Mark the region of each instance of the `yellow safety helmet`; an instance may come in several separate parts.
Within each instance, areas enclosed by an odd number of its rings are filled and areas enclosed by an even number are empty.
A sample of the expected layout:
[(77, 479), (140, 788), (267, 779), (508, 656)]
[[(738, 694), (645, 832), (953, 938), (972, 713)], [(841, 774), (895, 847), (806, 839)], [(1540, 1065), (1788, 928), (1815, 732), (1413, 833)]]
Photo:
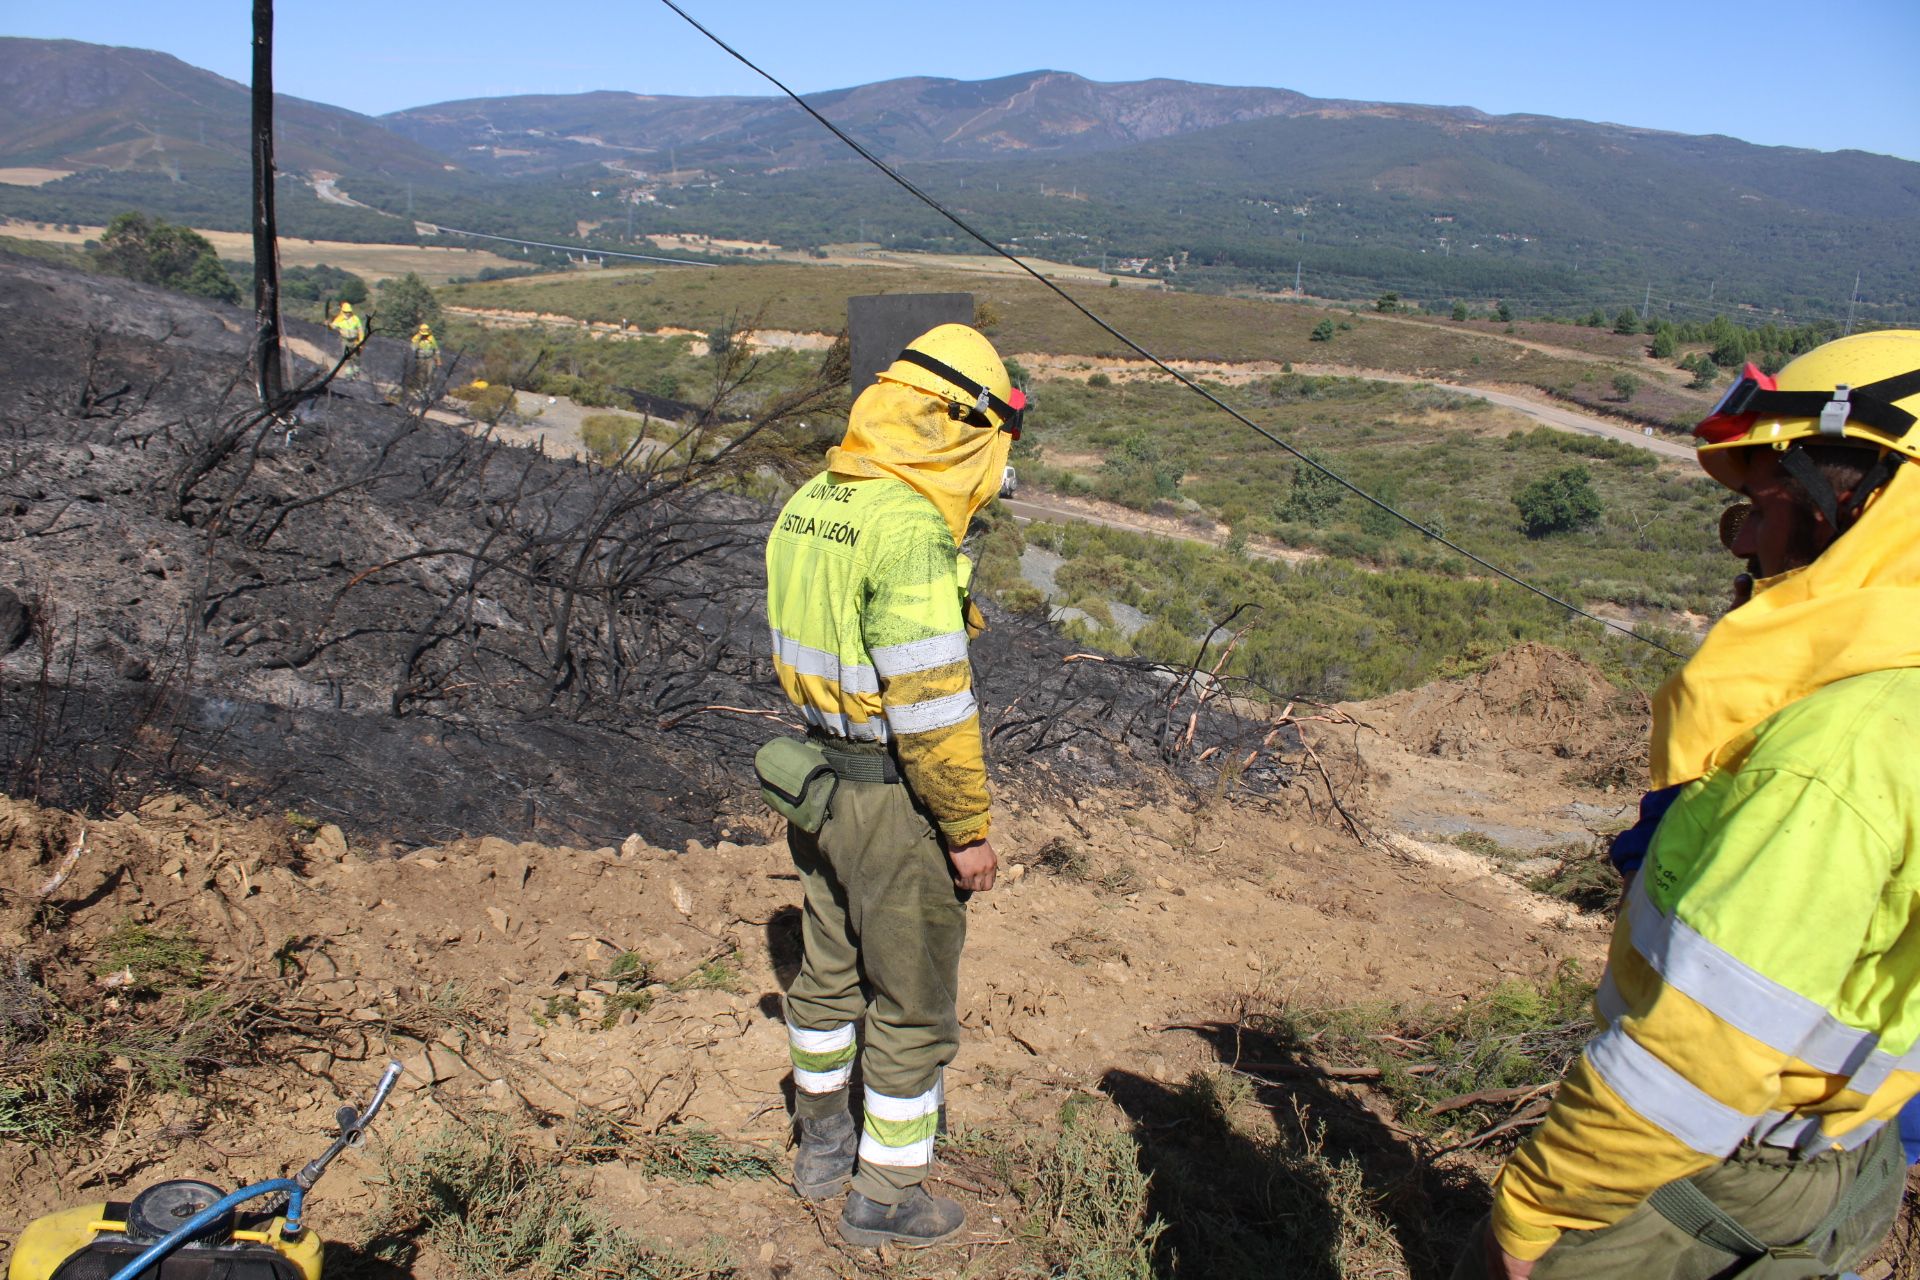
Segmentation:
[(351, 303), (343, 300), (340, 304), (339, 311), (340, 314), (353, 314), (353, 307)]
[(1905, 460), (1920, 460), (1920, 330), (1883, 330), (1838, 338), (1796, 358), (1771, 377), (1750, 363), (1710, 414), (1695, 428), (1700, 464), (1716, 480), (1737, 492), (1743, 485), (1754, 448), (1765, 445), (1822, 510), (1834, 528), (1843, 527), (1831, 488), (1799, 445), (1831, 445), (1878, 451), (1879, 459), (1847, 504), (1850, 519)]
[(950, 416), (979, 427), (1004, 430), (1018, 440), (1028, 399), (1021, 390), (1013, 387), (1002, 359), (986, 337), (966, 324), (941, 324), (914, 339), (878, 378), (905, 385), (947, 401)]
[(422, 322), (418, 327), (417, 331), (418, 333), (429, 334), (431, 333), (430, 324)]

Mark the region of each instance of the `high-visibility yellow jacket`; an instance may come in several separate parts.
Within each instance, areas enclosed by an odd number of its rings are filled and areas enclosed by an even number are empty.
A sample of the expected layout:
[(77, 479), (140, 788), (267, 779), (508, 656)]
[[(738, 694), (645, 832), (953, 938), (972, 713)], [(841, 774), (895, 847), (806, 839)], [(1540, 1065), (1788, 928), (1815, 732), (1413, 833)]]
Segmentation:
[(1707, 772), (1684, 787), (1660, 824), (1613, 934), (1608, 970), (1596, 999), (1601, 1029), (1570, 1072), (1545, 1122), (1510, 1160), (1497, 1186), (1493, 1226), (1501, 1247), (1522, 1259), (1539, 1257), (1568, 1229), (1596, 1229), (1621, 1219), (1661, 1185), (1717, 1164), (1747, 1139), (1809, 1153), (1858, 1146), (1878, 1131), (1920, 1087), (1920, 707), (1920, 668), (1907, 666), (1852, 676), (1826, 685), (1773, 713)]
[(364, 339), (365, 333), (364, 321), (358, 313), (343, 313), (337, 314), (328, 324), (343, 340), (350, 347), (358, 344)]
[(416, 334), (411, 340), (413, 349), (416, 357), (423, 360), (437, 358), (439, 351), (439, 344), (433, 336)]
[(767, 544), (768, 610), (775, 670), (786, 693), (814, 729), (850, 740), (890, 742), (906, 783), (931, 814), (950, 846), (985, 838), (989, 825), (989, 796), (963, 616), (964, 566), (948, 522), (930, 500), (905, 482), (891, 477), (853, 478), (828, 471), (805, 483), (781, 511)]

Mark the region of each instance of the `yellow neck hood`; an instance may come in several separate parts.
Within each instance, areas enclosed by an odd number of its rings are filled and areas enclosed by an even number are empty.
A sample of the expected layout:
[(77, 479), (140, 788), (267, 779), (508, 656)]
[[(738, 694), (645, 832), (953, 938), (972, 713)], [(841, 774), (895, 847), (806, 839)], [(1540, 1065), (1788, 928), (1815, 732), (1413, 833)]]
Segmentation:
[(1012, 440), (1005, 431), (972, 426), (950, 418), (944, 400), (884, 378), (865, 390), (854, 403), (845, 439), (827, 453), (827, 467), (836, 474), (857, 477), (896, 477), (930, 500), (945, 520), (959, 545), (974, 514), (998, 493)]
[(1779, 710), (1833, 682), (1879, 670), (1920, 667), (1920, 464), (1903, 465), (1850, 531), (1829, 546), (1811, 566), (1765, 581), (1750, 601), (1717, 622), (1694, 657), (1660, 689), (1654, 700), (1650, 761), (1653, 786), (1664, 787), (1694, 780), (1726, 760), (1746, 734)]

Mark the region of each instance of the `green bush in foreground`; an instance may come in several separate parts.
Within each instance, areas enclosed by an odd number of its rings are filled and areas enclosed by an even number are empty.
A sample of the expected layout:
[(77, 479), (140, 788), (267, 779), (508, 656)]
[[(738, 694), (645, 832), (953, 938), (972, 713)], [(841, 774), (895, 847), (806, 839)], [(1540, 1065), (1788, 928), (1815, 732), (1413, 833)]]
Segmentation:
[(465, 1129), (447, 1128), (387, 1159), (388, 1194), (370, 1234), (400, 1241), (403, 1256), (418, 1241), (431, 1246), (454, 1275), (473, 1280), (596, 1280), (616, 1276), (634, 1280), (719, 1280), (739, 1274), (710, 1248), (702, 1255), (689, 1256), (665, 1249), (613, 1225), (591, 1207), (587, 1191), (568, 1178), (559, 1155), (535, 1150), (492, 1120)]
[(1379, 1086), (1393, 1102), (1401, 1124), (1430, 1134), (1476, 1130), (1508, 1113), (1501, 1099), (1433, 1111), (1433, 1104), (1491, 1090), (1549, 1088), (1561, 1078), (1594, 1030), (1590, 1008), (1594, 985), (1584, 979), (1577, 964), (1568, 961), (1541, 983), (1508, 981), (1450, 1011), (1382, 1003), (1326, 1009), (1276, 1007), (1248, 1012), (1245, 1024), (1290, 1046), (1310, 1047), (1314, 1058), (1334, 1065), (1378, 1067), (1382, 1074)]
[(1029, 1214), (1027, 1229), (1051, 1276), (1064, 1280), (1152, 1280), (1154, 1247), (1167, 1225), (1148, 1210), (1149, 1178), (1141, 1171), (1135, 1141), (1099, 1118), (1090, 1105), (1063, 1108), (1061, 1133), (1049, 1144), (1032, 1146), (1028, 1153), (1034, 1161), (1033, 1178), (1024, 1197)]

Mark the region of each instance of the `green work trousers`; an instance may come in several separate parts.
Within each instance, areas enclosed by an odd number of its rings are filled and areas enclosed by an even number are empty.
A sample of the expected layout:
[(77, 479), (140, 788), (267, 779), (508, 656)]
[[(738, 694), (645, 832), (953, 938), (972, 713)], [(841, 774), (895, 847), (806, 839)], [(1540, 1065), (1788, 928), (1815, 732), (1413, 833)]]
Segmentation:
[[(864, 1042), (859, 1059), (865, 1090), (863, 1132), (854, 1188), (880, 1203), (897, 1203), (926, 1177), (939, 1107), (941, 1072), (957, 1053), (959, 1028), (956, 1007), (958, 968), (966, 930), (965, 901), (934, 828), (905, 785), (840, 780), (829, 817), (816, 835), (789, 828), (789, 846), (804, 888), (803, 963), (785, 999), (791, 1036), (833, 1033), (865, 1020)], [(822, 1118), (848, 1109), (846, 1089), (821, 1093), (797, 1092), (796, 1111), (804, 1119)]]
[[(1855, 1152), (1829, 1152), (1809, 1160), (1780, 1149), (1749, 1143), (1727, 1161), (1691, 1179), (1708, 1198), (1758, 1238), (1775, 1246), (1803, 1241), (1841, 1200), (1865, 1163), (1887, 1144), (1894, 1144), (1893, 1159), (1900, 1160), (1896, 1127), (1890, 1124)], [(1534, 1266), (1532, 1280), (1708, 1280), (1715, 1277), (1749, 1276), (1762, 1280), (1778, 1265), (1763, 1259), (1747, 1264), (1697, 1239), (1644, 1202), (1617, 1223), (1599, 1230), (1567, 1232)], [(1837, 1275), (1859, 1264), (1878, 1246), (1892, 1226), (1904, 1192), (1904, 1177), (1896, 1177), (1864, 1207), (1842, 1222), (1830, 1241), (1810, 1241), (1819, 1267), (1799, 1274)], [(1483, 1219), (1453, 1272), (1454, 1280), (1478, 1280), (1486, 1274), (1483, 1258), (1489, 1224)]]

